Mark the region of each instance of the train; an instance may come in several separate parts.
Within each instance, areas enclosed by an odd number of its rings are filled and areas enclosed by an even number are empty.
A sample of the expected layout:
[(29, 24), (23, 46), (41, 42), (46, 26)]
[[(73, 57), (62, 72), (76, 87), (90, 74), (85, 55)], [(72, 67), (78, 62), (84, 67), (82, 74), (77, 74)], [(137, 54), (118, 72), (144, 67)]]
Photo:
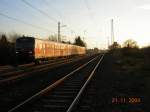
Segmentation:
[(28, 61), (38, 63), (43, 60), (47, 60), (51, 58), (63, 57), (79, 55), (83, 55), (86, 54), (86, 48), (84, 47), (79, 46), (75, 45), (69, 44), (58, 42), (51, 41), (42, 39), (40, 39), (33, 37), (21, 37), (17, 39), (16, 40), (16, 47), (15, 45), (16, 56), (18, 60)]

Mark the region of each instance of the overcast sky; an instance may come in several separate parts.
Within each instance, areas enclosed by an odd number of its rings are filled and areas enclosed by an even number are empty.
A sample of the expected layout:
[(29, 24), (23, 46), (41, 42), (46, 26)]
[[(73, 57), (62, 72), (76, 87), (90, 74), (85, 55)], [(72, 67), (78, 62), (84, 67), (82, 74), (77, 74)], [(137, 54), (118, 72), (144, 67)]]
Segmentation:
[[(1, 15), (0, 16), (0, 32), (10, 33), (11, 32), (16, 32), (22, 34), (39, 37), (40, 38), (46, 38), (53, 33), (57, 34), (57, 22), (60, 21), (62, 25), (67, 25), (67, 27), (61, 27), (61, 34), (67, 36), (62, 38), (65, 40), (73, 40), (75, 35), (81, 35), (81, 37), (85, 37), (85, 41), (87, 42), (88, 48), (97, 47), (101, 48), (105, 48), (107, 44), (107, 40), (110, 35), (110, 20), (114, 18), (114, 28), (115, 40), (121, 44), (127, 39), (131, 38), (137, 41), (140, 46), (144, 46), (150, 44), (150, 0), (25, 0), (48, 15), (48, 17), (40, 13), (23, 2), (23, 0), (0, 0), (0, 14), (4, 14), (10, 17), (17, 18), (17, 19), (36, 26), (32, 27), (31, 25), (24, 24), (13, 20), (11, 20)], [(38, 29), (42, 27), (44, 29)]]

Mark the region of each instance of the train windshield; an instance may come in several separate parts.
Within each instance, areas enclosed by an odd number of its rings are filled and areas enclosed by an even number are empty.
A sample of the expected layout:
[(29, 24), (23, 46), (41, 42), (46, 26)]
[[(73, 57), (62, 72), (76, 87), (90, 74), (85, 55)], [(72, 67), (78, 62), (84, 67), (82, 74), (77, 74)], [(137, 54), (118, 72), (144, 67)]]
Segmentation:
[(32, 38), (20, 38), (16, 40), (16, 48), (33, 48), (34, 43), (34, 39)]

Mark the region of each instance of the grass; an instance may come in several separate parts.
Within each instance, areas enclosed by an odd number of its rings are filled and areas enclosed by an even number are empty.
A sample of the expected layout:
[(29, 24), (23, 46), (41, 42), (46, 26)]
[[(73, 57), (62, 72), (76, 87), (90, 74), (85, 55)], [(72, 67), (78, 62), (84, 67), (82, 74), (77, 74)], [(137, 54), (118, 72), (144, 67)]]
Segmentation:
[(119, 70), (123, 71), (123, 70), (128, 73), (128, 72), (132, 72), (136, 73), (140, 72), (141, 74), (143, 71), (144, 75), (145, 73), (149, 74), (150, 72), (150, 57), (143, 52), (142, 49), (134, 49), (130, 48), (132, 49), (118, 49), (111, 52), (113, 53), (111, 53), (114, 58), (116, 58), (117, 62), (116, 60), (116, 71), (120, 71)]
[[(125, 92), (126, 90), (127, 92), (126, 96), (127, 95), (132, 94), (132, 95), (136, 94), (140, 96), (146, 98), (142, 101), (147, 105), (149, 105), (149, 101), (148, 100), (150, 97), (150, 48), (147, 48), (146, 51), (144, 47), (144, 49), (125, 48), (121, 48), (123, 49), (118, 49), (111, 51), (110, 52), (112, 56), (116, 59), (114, 66), (115, 71), (118, 78), (117, 79), (119, 82), (120, 87), (123, 87)], [(119, 89), (118, 91), (120, 91)]]

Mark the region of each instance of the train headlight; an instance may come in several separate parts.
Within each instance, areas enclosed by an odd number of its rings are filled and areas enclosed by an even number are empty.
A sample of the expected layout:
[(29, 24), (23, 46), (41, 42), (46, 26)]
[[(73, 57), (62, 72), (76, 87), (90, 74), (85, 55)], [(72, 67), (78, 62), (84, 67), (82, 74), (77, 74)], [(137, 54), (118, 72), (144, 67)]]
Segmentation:
[(32, 51), (27, 52), (30, 54), (32, 54)]

